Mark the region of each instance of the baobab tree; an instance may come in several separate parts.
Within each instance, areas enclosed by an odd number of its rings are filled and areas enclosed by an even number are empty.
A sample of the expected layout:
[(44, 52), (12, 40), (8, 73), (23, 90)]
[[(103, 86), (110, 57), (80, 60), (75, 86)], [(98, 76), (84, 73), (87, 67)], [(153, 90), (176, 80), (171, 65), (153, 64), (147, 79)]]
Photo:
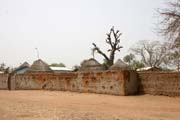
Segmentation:
[(104, 58), (106, 62), (107, 67), (111, 67), (109, 66), (113, 65), (115, 56), (115, 54), (117, 51), (120, 52), (120, 48), (121, 50), (122, 46), (120, 46), (120, 36), (123, 34), (118, 31), (120, 30), (115, 30), (113, 26), (110, 30), (110, 32), (106, 34), (107, 36), (106, 42), (110, 47), (108, 50), (108, 52), (110, 52), (109, 56), (104, 53), (106, 52), (104, 52), (94, 43), (92, 43), (93, 47), (93, 55), (95, 51), (96, 52), (104, 57)]

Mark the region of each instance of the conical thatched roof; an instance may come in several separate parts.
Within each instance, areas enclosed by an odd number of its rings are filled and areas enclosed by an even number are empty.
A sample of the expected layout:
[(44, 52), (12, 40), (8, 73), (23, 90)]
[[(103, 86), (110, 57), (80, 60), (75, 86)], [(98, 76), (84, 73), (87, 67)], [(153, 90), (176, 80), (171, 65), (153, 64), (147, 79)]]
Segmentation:
[(98, 70), (104, 70), (103, 66), (96, 60), (93, 58), (89, 58), (91, 59), (85, 60), (81, 63), (81, 67), (80, 67), (79, 71), (85, 71)]
[(130, 70), (131, 68), (131, 67), (120, 59), (118, 59), (116, 63), (109, 68), (111, 70)]
[(25, 62), (18, 67), (19, 68), (30, 67), (29, 63), (27, 62)]
[(28, 62), (25, 62), (22, 64), (13, 71), (13, 73), (18, 73), (19, 70), (20, 72), (23, 68), (25, 70), (22, 72), (26, 72), (26, 71), (30, 66)]
[(30, 68), (29, 67), (28, 72), (32, 73), (31, 72), (33, 73), (38, 72), (52, 72), (52, 71), (47, 63), (46, 63), (40, 59), (39, 59), (35, 61), (34, 61)]

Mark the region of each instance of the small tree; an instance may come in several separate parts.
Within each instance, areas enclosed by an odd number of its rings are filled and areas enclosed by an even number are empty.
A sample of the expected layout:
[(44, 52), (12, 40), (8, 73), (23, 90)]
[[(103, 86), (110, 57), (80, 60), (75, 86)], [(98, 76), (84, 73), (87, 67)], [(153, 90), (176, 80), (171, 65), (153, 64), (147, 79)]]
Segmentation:
[(123, 58), (124, 62), (128, 63), (130, 66), (135, 57), (134, 54), (130, 53), (131, 54), (127, 55)]
[(135, 70), (139, 68), (145, 67), (144, 66), (144, 65), (141, 61), (137, 60), (134, 54), (131, 53), (127, 55), (123, 58), (124, 62), (128, 63), (129, 65), (129, 67), (130, 65), (132, 69)]
[(110, 52), (109, 58), (102, 50), (101, 52), (101, 49), (94, 43), (91, 44), (95, 47), (91, 50), (93, 50), (93, 56), (95, 51), (96, 52), (104, 57), (104, 58), (106, 62), (108, 67), (111, 67), (109, 66), (113, 65), (116, 51), (119, 51), (120, 53), (120, 49), (123, 47), (119, 45), (120, 43), (120, 36), (123, 34), (118, 31), (120, 30), (114, 30), (114, 28), (113, 26), (110, 30), (110, 32), (106, 34), (107, 36), (106, 42), (110, 47), (110, 49), (108, 49), (108, 52)]
[(132, 65), (131, 63), (131, 67), (135, 70), (137, 70), (137, 69), (145, 67), (143, 63), (137, 60), (133, 60)]
[(6, 67), (5, 63), (1, 63), (0, 66), (0, 70), (3, 71), (7, 68), (4, 67)]

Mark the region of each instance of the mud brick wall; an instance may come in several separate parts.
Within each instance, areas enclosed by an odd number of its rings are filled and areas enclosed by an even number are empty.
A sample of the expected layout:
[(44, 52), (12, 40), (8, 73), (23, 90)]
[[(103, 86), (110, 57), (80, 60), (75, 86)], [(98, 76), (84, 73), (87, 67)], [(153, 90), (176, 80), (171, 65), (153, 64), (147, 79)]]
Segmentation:
[(1, 90), (5, 90), (8, 89), (8, 76), (10, 75), (6, 74), (0, 74), (0, 88)]
[(124, 77), (125, 81), (125, 91), (126, 91), (128, 95), (133, 95), (138, 93), (139, 83), (138, 76), (137, 72), (133, 71), (125, 71), (124, 73), (125, 79)]
[(173, 96), (180, 96), (180, 72), (139, 72), (138, 75), (139, 75), (140, 85), (139, 92), (142, 93), (154, 95), (158, 95)]
[(54, 73), (48, 74), (26, 74), (16, 75), (15, 78), (15, 89), (18, 90), (38, 90), (36, 89), (42, 90), (40, 89), (49, 90), (59, 90), (64, 91), (85, 92), (100, 93), (104, 94), (123, 95), (128, 95), (137, 93), (137, 83), (138, 83), (136, 78), (137, 74), (133, 71), (100, 71), (96, 72), (79, 72), (52, 74)]

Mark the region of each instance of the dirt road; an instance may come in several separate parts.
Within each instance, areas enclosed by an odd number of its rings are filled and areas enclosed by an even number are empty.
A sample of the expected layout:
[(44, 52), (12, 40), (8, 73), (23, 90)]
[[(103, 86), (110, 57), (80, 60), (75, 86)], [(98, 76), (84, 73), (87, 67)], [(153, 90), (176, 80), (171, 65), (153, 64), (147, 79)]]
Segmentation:
[(140, 95), (142, 96), (115, 96), (98, 94), (82, 93), (78, 93), (55, 91), (8, 91), (0, 90), (0, 120), (180, 120), (180, 96), (179, 98), (160, 96)]

